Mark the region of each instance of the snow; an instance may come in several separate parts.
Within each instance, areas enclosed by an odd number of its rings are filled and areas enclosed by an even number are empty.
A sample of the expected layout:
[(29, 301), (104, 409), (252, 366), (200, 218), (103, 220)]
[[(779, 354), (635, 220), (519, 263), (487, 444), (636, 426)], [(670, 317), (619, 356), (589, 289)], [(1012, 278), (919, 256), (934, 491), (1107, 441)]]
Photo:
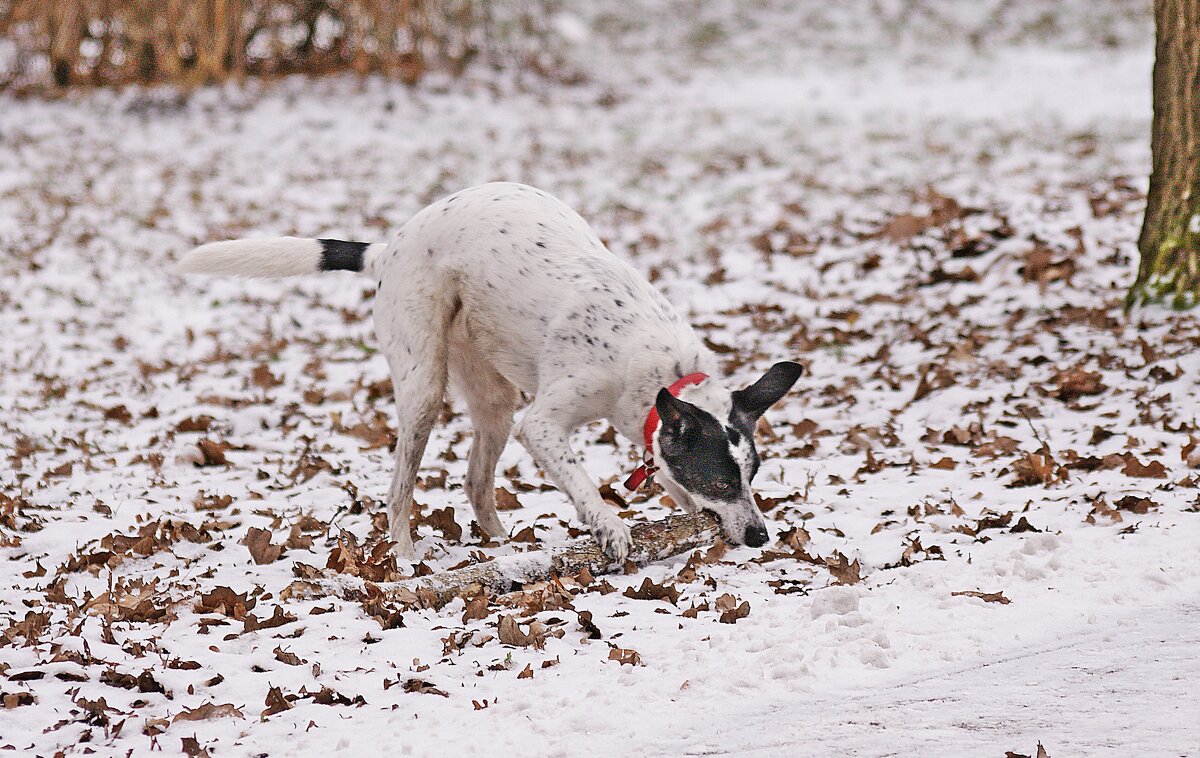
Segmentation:
[[(0, 745), (19, 754), (146, 754), (192, 736), (215, 755), (386, 754), (902, 755), (1035, 754), (1039, 740), (1050, 756), (1195, 755), (1200, 547), (1193, 452), (1200, 332), (1192, 315), (1153, 309), (1123, 315), (1146, 182), (1152, 25), (1145, 2), (740, 4), (647, 2), (571, 4), (555, 24), (585, 81), (573, 85), (476, 70), (467, 81), (405, 87), (377, 79), (288, 80), (199, 90), (184, 98), (159, 90), (78, 93), (53, 102), (4, 96), (0, 117), (0, 451), (9, 465), (0, 469), (0, 693), (32, 693), (36, 703), (0, 709)], [(371, 284), (346, 274), (266, 282), (179, 277), (171, 265), (192, 244), (247, 234), (381, 239), (441, 193), (498, 178), (539, 185), (577, 207), (615, 251), (649, 274), (747, 383), (776, 359), (799, 358), (810, 371), (769, 417), (778, 440), (761, 442), (760, 494), (786, 500), (766, 513), (774, 537), (802, 526), (813, 562), (738, 547), (680, 579), (687, 555), (607, 580), (616, 592), (577, 592), (568, 607), (531, 613), (552, 632), (541, 649), (500, 644), (497, 619), (522, 610), (495, 598), (486, 618), (464, 621), (461, 600), (440, 609), (401, 608), (404, 627), (385, 629), (358, 601), (279, 599), (298, 563), (324, 568), (341, 529), (368, 541), (392, 465), (370, 433), (390, 402), (371, 386), (388, 378), (370, 332)], [(460, 542), (423, 523), (417, 545), (430, 569), (529, 551), (530, 543), (479, 544), (461, 486), (471, 434), (458, 414), (434, 431), (421, 476), (436, 479), (416, 495), (425, 515), (449, 506), (463, 532)], [(524, 505), (500, 515), (515, 535), (529, 525), (546, 550), (571, 539), (572, 511), (514, 442), (503, 454), (498, 481)], [(210, 540), (170, 539), (90, 572), (67, 563), (161, 518), (205, 528)], [(631, 442), (603, 443), (601, 423), (576, 435), (595, 480), (620, 482), (638, 460)], [(120, 581), (150, 581), (158, 619), (106, 622), (98, 597)], [(260, 622), (280, 604), (296, 621), (255, 631), (196, 601), (219, 586), (249, 594)], [(257, 566), (242, 541), (249, 527), (266, 528), (280, 545), (305, 515), (321, 526), (274, 561)], [(306, 698), (260, 720), (271, 687), (291, 696), (327, 687), (366, 705), (325, 705)], [(973, 210), (904, 238), (881, 230), (944, 209), (944, 197)], [(234, 704), (245, 716), (155, 724), (206, 703)], [(647, 578), (679, 588), (679, 603), (625, 597)], [(1055, 462), (1044, 479), (1018, 486), (1020, 466), (1048, 448)], [(199, 439), (228, 442), (228, 465), (197, 467)], [(1079, 365), (1104, 387), (1072, 399), (1063, 371)], [(148, 669), (166, 693), (116, 687), (107, 669), (136, 677)], [(838, 585), (823, 560), (860, 561), (862, 582)], [(714, 604), (725, 594), (750, 604), (749, 616), (722, 624)], [(50, 614), (34, 645), (11, 626), (41, 612)], [(630, 506), (631, 519), (658, 519), (669, 511), (656, 497)], [(974, 258), (950, 255), (963, 238), (988, 248)], [(208, 431), (178, 431), (181, 420), (212, 416)], [(79, 701), (101, 699), (114, 711), (88, 717)], [(638, 666), (608, 659), (612, 648), (638, 651)], [(602, 637), (590, 640), (576, 612), (589, 611)], [(417, 678), (446, 693), (404, 691)]]

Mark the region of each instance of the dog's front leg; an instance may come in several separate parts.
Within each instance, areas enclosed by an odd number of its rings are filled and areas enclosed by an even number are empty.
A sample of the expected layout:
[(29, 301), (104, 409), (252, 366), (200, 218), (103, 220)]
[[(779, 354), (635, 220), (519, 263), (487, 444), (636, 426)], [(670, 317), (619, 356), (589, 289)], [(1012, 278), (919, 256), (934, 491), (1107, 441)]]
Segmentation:
[(612, 509), (604, 504), (597, 489), (571, 447), (569, 437), (573, 424), (565, 425), (562, 420), (563, 410), (546, 403), (540, 403), (538, 398), (516, 428), (515, 435), (529, 452), (537, 464), (567, 495), (575, 507), (580, 520), (585, 523), (604, 552), (616, 561), (623, 561), (628, 554), (632, 543), (630, 529)]

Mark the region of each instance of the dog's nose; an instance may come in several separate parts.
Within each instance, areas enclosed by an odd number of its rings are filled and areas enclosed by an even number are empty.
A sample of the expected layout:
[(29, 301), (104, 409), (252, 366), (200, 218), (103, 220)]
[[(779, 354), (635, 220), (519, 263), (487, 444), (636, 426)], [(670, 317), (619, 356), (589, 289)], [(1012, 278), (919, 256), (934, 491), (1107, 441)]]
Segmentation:
[(744, 543), (751, 547), (760, 547), (766, 544), (768, 540), (768, 533), (765, 527), (760, 525), (751, 525), (746, 528), (744, 536)]

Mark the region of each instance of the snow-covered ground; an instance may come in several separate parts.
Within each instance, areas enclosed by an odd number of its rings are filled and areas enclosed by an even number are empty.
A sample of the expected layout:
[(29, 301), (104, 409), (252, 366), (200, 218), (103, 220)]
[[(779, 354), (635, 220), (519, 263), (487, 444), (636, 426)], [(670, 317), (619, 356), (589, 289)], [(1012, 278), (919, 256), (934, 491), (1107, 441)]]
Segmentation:
[[(147, 755), (156, 748), (222, 755), (1000, 755), (1101, 756), (1200, 754), (1200, 713), (1192, 684), (1200, 675), (1200, 549), (1195, 316), (1156, 310), (1122, 314), (1146, 184), (1152, 27), (1146, 2), (958, 2), (732, 3), (584, 3), (559, 21), (573, 72), (561, 83), (477, 72), (466, 82), (406, 88), (383, 80), (296, 80), (199, 91), (184, 100), (165, 92), (86, 93), (55, 101), (0, 99), (0, 609), (0, 747), (18, 754)], [(810, 372), (773, 412), (758, 484), (777, 543), (672, 560), (583, 588), (570, 578), (465, 611), (462, 601), (437, 609), (280, 597), (294, 577), (359, 566), (359, 545), (380, 539), (379, 503), (390, 475), (387, 366), (372, 347), (369, 282), (346, 275), (259, 282), (179, 278), (170, 267), (182, 250), (207, 239), (282, 234), (382, 240), (431, 199), (473, 183), (504, 179), (536, 184), (572, 204), (679, 305), (742, 381), (784, 357), (804, 361)], [(500, 513), (519, 541), (481, 544), (461, 488), (470, 436), (467, 419), (447, 408), (423, 467), (418, 547), (429, 570), (561, 544), (577, 533), (570, 508), (514, 442), (505, 452), (499, 481), (524, 507)], [(638, 452), (598, 423), (577, 438), (598, 484), (625, 477)], [(517, 619), (539, 644), (503, 644), (499, 623)], [(646, 579), (679, 591), (676, 601), (632, 598)], [(624, 513), (632, 521), (664, 516), (657, 494)], [(246, 543), (251, 528), (285, 550), (257, 544), (258, 565)], [(393, 578), (385, 559), (363, 569)]]

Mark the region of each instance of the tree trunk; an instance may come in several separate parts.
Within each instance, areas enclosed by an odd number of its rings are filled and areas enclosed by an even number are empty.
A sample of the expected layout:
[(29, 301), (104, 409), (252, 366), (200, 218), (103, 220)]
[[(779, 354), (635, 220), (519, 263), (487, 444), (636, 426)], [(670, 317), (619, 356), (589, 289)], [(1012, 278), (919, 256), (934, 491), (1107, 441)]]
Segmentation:
[(1193, 307), (1200, 298), (1200, 0), (1155, 0), (1156, 38), (1156, 55), (1153, 73), (1152, 169), (1146, 211), (1138, 244), (1141, 260), (1138, 275), (1126, 301), (1129, 306), (1157, 302), (1166, 302), (1178, 309)]
[[(377, 584), (346, 576), (295, 581), (281, 593), (281, 598), (336, 596), (350, 601), (381, 598), (426, 606), (439, 607), (456, 597), (470, 597), (484, 591), (490, 594), (500, 594), (516, 590), (529, 583), (548, 580), (553, 576), (578, 575), (585, 567), (594, 575), (620, 572), (625, 565), (613, 561), (601, 551), (593, 539), (587, 536), (552, 551), (539, 551), (504, 557), (455, 570), (409, 580)], [(708, 513), (671, 515), (659, 521), (632, 526), (633, 545), (628, 560), (640, 566), (714, 542), (718, 532), (718, 522)]]

